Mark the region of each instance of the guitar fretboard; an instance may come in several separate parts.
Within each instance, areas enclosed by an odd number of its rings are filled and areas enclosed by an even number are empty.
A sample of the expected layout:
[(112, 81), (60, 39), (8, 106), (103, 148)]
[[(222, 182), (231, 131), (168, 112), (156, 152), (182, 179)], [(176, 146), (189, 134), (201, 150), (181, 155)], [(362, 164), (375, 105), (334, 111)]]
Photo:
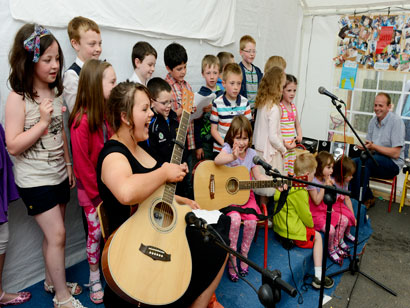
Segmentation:
[(281, 180), (268, 180), (248, 181), (239, 181), (239, 189), (241, 190), (246, 189), (263, 188), (267, 188), (283, 186), (285, 184), (286, 184), (291, 187), (291, 182), (285, 179), (285, 180), (279, 179)]
[[(177, 133), (176, 139), (171, 158), (170, 162), (176, 164), (180, 164), (182, 160), (182, 157), (184, 149), (190, 115), (191, 114), (184, 110), (183, 111), (180, 121), (179, 127)], [(166, 183), (164, 191), (163, 200), (171, 205), (175, 194), (176, 187), (176, 183)]]

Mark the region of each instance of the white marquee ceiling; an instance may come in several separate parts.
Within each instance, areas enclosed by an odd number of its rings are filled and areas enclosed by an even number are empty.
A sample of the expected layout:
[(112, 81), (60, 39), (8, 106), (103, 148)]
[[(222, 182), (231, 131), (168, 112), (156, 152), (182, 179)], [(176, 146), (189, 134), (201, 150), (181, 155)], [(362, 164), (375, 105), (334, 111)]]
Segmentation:
[(336, 0), (300, 0), (301, 5), (304, 9), (305, 14), (316, 14), (336, 12), (340, 12), (348, 10), (353, 11), (355, 10), (378, 9), (386, 8), (386, 12), (388, 7), (392, 12), (401, 8), (410, 9), (410, 1), (396, 0), (384, 1), (386, 0), (342, 0), (344, 1)]

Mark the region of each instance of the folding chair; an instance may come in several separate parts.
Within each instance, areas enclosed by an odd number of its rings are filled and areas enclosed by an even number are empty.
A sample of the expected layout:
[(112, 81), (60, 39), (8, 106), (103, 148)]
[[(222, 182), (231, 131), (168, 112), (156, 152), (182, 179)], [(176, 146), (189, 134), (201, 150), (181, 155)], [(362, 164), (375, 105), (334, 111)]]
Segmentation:
[[(254, 238), (254, 242), (258, 241), (257, 240), (258, 232), (260, 227), (264, 227), (264, 267), (266, 270), (267, 266), (267, 260), (268, 240), (268, 219), (264, 219), (266, 220), (260, 220), (258, 221), (256, 230)], [(267, 208), (265, 204), (261, 204), (261, 206), (260, 206), (262, 214), (266, 216), (268, 215), (267, 210)]]
[(372, 181), (389, 185), (391, 185), (390, 199), (389, 200), (388, 212), (391, 212), (391, 208), (392, 202), (396, 202), (396, 198), (397, 180), (397, 176), (395, 176), (391, 179), (383, 179), (371, 177), (370, 176), (369, 180)]
[(97, 207), (97, 212), (100, 224), (101, 229), (102, 237), (104, 240), (104, 242), (106, 242), (108, 238), (109, 234), (108, 225), (108, 218), (106, 214), (105, 210), (103, 206), (103, 202), (101, 202)]

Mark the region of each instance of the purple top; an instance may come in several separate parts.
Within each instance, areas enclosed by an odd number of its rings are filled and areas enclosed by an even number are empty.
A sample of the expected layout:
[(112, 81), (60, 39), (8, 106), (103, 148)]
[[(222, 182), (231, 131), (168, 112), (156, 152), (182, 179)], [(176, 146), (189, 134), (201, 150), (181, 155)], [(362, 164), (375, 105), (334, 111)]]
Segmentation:
[(12, 201), (18, 199), (19, 197), (15, 183), (14, 178), (12, 167), (13, 165), (6, 149), (5, 139), (5, 135), (4, 130), (0, 123), (0, 181), (0, 223), (8, 222), (8, 204)]
[[(253, 158), (256, 154), (255, 150), (251, 148), (246, 149), (246, 154), (244, 159), (239, 158), (239, 157), (235, 160), (227, 164), (226, 165), (226, 166), (231, 167), (239, 166), (241, 165), (246, 166), (250, 173), (252, 169), (255, 165), (253, 162)], [(229, 154), (232, 154), (232, 149), (228, 143), (224, 143), (222, 150)]]
[[(316, 189), (317, 191), (318, 192), (319, 192), (321, 188), (316, 186), (310, 185), (308, 185), (306, 189), (308, 190), (312, 190)], [(315, 176), (312, 182), (317, 184), (321, 184), (324, 185), (324, 182), (322, 182), (316, 177)]]

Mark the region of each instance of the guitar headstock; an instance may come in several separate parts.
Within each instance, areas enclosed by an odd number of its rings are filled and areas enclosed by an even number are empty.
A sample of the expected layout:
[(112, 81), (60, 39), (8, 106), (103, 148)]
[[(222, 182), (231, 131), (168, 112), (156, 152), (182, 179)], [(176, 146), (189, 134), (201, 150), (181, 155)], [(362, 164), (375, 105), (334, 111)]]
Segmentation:
[[(292, 181), (292, 187), (307, 187), (307, 184), (302, 183), (294, 181)], [(304, 176), (298, 176), (293, 178), (305, 181), (308, 181), (308, 176), (306, 175), (302, 175)]]
[(182, 109), (190, 114), (191, 114), (193, 106), (194, 98), (194, 93), (185, 88), (183, 88), (182, 92), (182, 96), (181, 107), (184, 108)]

